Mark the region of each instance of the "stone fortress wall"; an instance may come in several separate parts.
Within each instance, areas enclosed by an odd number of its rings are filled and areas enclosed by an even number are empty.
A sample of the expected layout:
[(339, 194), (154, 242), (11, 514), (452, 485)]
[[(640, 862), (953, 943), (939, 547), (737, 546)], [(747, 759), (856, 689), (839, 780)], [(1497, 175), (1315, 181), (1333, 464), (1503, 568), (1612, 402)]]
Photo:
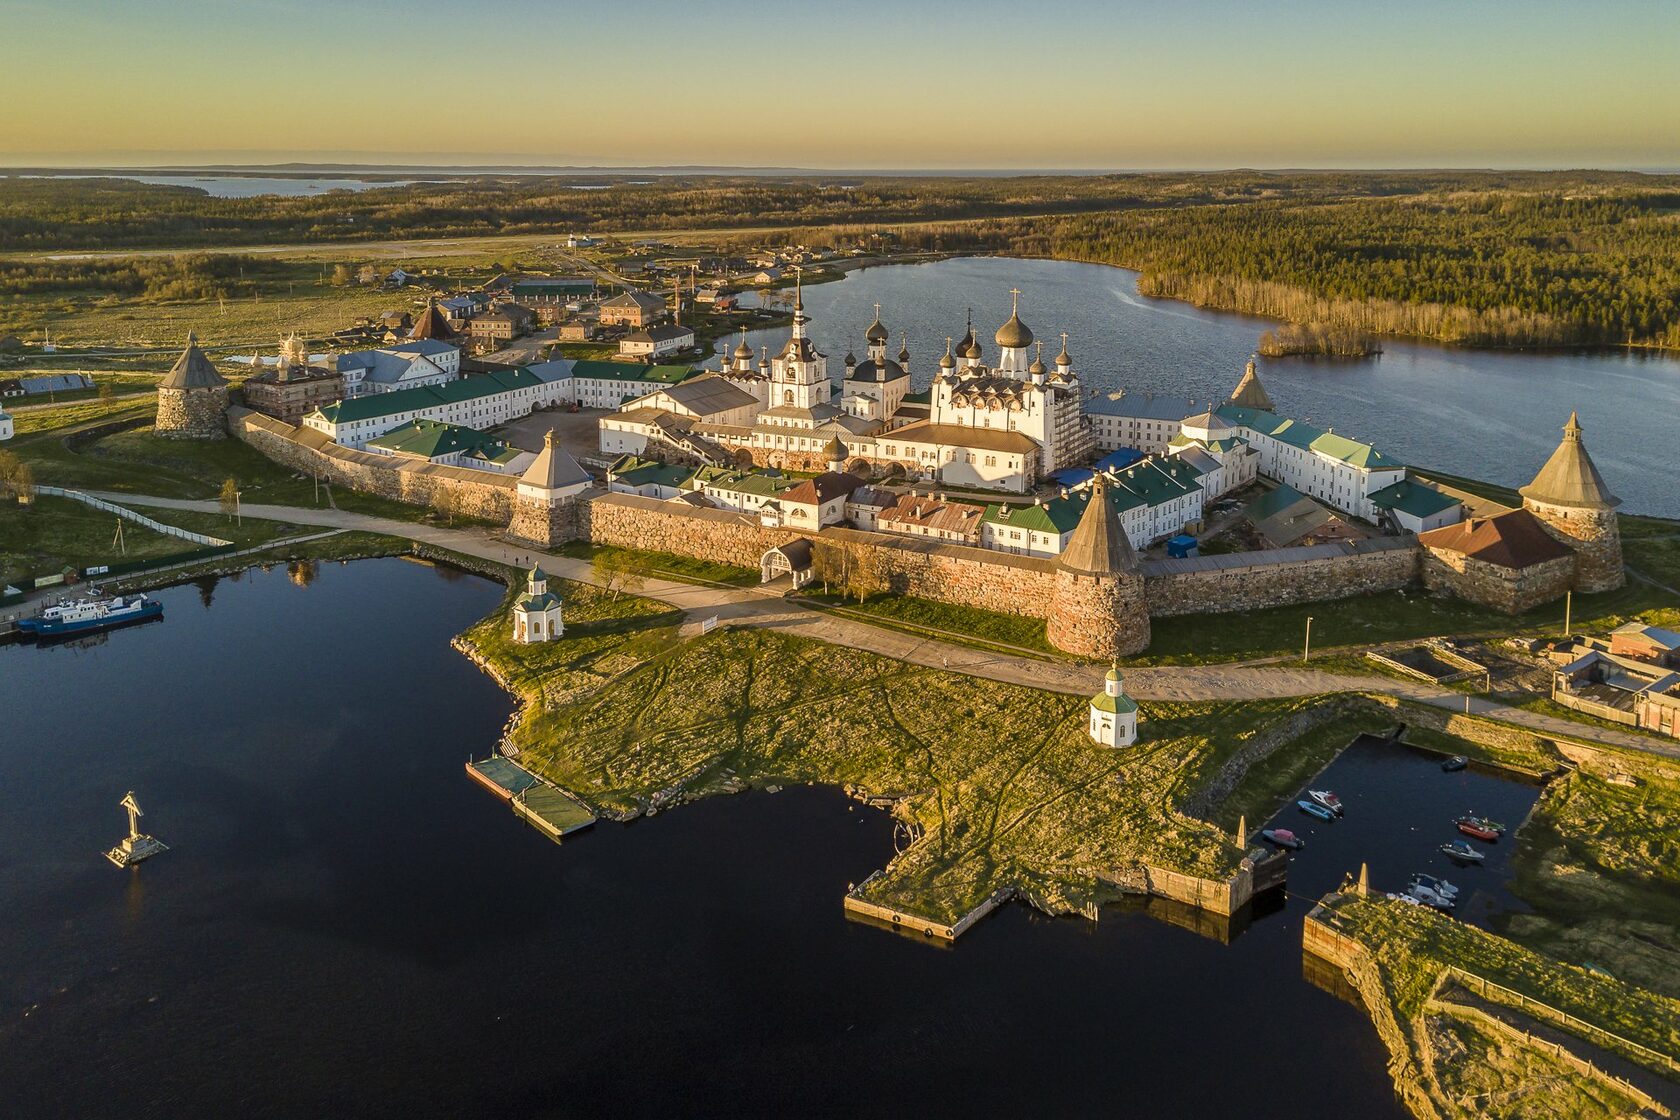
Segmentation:
[(409, 461), (341, 447), (323, 434), (238, 407), (228, 412), (228, 427), (234, 436), (273, 460), (332, 484), (408, 504), (437, 507), (453, 502), (455, 514), (503, 524), (513, 520), (518, 478), (480, 470)]

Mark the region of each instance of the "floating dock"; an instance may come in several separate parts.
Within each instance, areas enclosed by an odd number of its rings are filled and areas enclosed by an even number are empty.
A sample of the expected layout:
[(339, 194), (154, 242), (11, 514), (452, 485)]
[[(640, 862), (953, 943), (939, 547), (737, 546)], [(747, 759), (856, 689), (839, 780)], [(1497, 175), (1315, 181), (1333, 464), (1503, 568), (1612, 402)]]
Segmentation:
[(511, 805), (513, 812), (556, 842), (565, 836), (591, 826), (596, 820), (595, 816), (577, 800), (508, 759), (499, 756), (466, 764), (467, 774), (479, 784)]

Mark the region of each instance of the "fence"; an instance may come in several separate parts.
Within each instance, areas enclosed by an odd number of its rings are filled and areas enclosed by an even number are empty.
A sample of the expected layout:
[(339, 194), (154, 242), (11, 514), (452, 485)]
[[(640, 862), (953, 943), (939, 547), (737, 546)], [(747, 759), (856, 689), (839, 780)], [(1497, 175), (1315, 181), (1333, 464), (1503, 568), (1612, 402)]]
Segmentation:
[(209, 547), (231, 547), (234, 542), (197, 533), (175, 526), (165, 524), (118, 505), (79, 491), (44, 485), (35, 487), (36, 492), (43, 495), (63, 497), (86, 504), (93, 508), (111, 512), (122, 518), (133, 522), (153, 531)]
[(1538, 1018), (1555, 1023), (1612, 1051), (1617, 1050), (1636, 1056), (1648, 1065), (1671, 1074), (1680, 1073), (1680, 1060), (1628, 1039), (1519, 992), (1449, 964), (1443, 977), (1457, 980), (1484, 999), (1513, 1006)]

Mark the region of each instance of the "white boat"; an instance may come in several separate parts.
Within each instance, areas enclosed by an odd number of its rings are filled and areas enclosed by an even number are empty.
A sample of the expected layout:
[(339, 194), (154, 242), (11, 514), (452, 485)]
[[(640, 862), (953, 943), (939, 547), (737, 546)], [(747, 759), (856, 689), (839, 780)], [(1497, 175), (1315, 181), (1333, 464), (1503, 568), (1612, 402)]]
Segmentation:
[(1334, 792), (1327, 790), (1308, 790), (1308, 797), (1313, 801), (1338, 816), (1342, 816), (1344, 812), (1344, 805)]
[(1415, 873), (1410, 881), (1416, 885), (1421, 885), (1449, 899), (1456, 899), (1459, 893), (1458, 888), (1449, 882), (1424, 873)]
[(1419, 902), (1425, 905), (1438, 910), (1451, 910), (1455, 904), (1454, 900), (1439, 893), (1419, 883), (1413, 883), (1405, 893)]

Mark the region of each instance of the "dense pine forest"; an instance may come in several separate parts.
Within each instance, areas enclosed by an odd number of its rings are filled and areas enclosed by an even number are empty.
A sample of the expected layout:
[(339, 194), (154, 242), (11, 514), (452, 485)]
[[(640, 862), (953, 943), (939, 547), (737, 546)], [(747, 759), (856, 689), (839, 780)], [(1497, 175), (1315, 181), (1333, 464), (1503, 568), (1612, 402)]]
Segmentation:
[[(299, 197), (215, 198), (196, 188), (147, 185), (124, 179), (0, 178), (0, 253), (245, 246), (355, 241), (597, 231), (718, 231), (712, 241), (745, 245), (785, 239), (832, 245), (878, 231), (911, 248), (1006, 253), (1116, 264), (1141, 270), (1143, 293), (1290, 320), (1304, 329), (1277, 345), (1346, 353), (1364, 334), (1399, 334), (1478, 346), (1680, 346), (1680, 177), (1601, 172), (1235, 172), (1210, 174), (926, 178), (694, 176), (603, 182), (576, 177), (486, 176)], [(239, 292), (246, 261), (202, 256), (149, 266), (136, 261), (94, 270), (0, 261), (0, 291), (40, 291), (56, 283), (159, 296)], [(746, 231), (764, 228), (789, 230), (770, 239)]]

